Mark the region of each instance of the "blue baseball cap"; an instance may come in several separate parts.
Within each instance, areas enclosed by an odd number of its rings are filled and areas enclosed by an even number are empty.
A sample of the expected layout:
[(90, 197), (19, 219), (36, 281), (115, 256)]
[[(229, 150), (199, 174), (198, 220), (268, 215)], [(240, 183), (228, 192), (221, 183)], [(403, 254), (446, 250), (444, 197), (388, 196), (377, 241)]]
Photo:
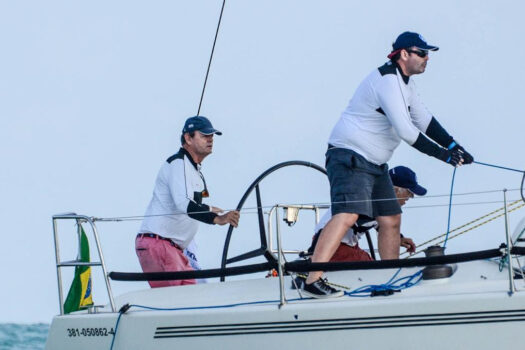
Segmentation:
[(407, 167), (403, 166), (398, 166), (389, 170), (389, 174), (394, 185), (395, 186), (405, 188), (417, 195), (422, 196), (426, 194), (427, 190), (423, 187), (418, 184), (416, 174), (412, 170)]
[(388, 58), (391, 58), (401, 50), (406, 49), (412, 47), (416, 47), (423, 50), (435, 51), (439, 50), (439, 47), (428, 44), (421, 34), (413, 32), (406, 31), (399, 35), (395, 41), (392, 45), (392, 52), (388, 56)]
[(187, 119), (184, 125), (182, 132), (184, 134), (189, 132), (198, 131), (205, 135), (209, 135), (213, 134), (222, 135), (221, 131), (215, 129), (207, 118), (203, 116), (194, 116)]

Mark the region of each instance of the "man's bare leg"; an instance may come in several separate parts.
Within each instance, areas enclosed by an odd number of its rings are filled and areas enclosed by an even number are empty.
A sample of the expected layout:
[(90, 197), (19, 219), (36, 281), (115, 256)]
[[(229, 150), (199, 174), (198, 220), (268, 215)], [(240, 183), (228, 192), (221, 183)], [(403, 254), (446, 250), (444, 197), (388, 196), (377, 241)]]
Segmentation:
[[(343, 237), (350, 227), (357, 221), (358, 215), (350, 213), (340, 213), (333, 216), (322, 231), (314, 251), (312, 258), (312, 262), (328, 262), (336, 251)], [(323, 271), (310, 271), (306, 283), (310, 284), (318, 280), (322, 275)], [(399, 248), (399, 241), (398, 243), (398, 250)]]
[(388, 216), (380, 216), (376, 217), (379, 226), (378, 239), (378, 247), (380, 256), (382, 260), (391, 259), (399, 259), (400, 239), (400, 234), (401, 214), (396, 215)]

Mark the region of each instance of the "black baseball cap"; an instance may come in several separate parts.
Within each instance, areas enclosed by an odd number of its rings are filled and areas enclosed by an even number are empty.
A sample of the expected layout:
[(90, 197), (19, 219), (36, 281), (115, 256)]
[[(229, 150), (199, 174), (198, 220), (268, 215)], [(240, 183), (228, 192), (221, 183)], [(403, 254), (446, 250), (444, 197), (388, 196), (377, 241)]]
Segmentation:
[(394, 186), (405, 188), (417, 195), (422, 196), (426, 194), (427, 190), (423, 187), (418, 184), (416, 174), (412, 170), (407, 167), (403, 166), (398, 166), (389, 170), (389, 174), (393, 182)]
[(209, 135), (213, 134), (222, 135), (221, 131), (215, 129), (207, 118), (203, 116), (194, 116), (187, 119), (182, 130), (182, 135), (189, 132), (198, 131), (205, 135)]
[(392, 52), (388, 56), (388, 58), (391, 58), (401, 50), (409, 48), (414, 46), (422, 50), (435, 51), (439, 50), (439, 47), (433, 45), (429, 45), (422, 35), (414, 32), (407, 31), (400, 34), (392, 45)]

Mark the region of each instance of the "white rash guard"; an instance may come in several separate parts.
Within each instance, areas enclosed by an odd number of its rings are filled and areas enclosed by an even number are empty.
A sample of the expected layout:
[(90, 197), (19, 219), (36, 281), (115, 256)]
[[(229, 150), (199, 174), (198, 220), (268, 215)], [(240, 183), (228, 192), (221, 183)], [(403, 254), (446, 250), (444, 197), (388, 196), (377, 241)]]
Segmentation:
[(172, 156), (162, 165), (157, 177), (152, 198), (146, 211), (139, 233), (154, 233), (166, 238), (169, 238), (183, 249), (187, 248), (197, 232), (199, 221), (212, 224), (217, 214), (211, 212), (209, 206), (202, 203), (202, 193), (206, 187), (204, 178), (200, 171), (200, 164), (195, 163), (187, 151), (181, 147), (178, 153)]
[[(426, 134), (444, 147), (446, 147), (443, 143), (449, 143), (452, 139), (433, 117), (420, 100), (413, 80), (401, 74), (394, 64), (388, 62), (368, 75), (360, 84), (350, 102), (333, 129), (329, 139), (329, 144), (335, 147), (350, 149), (361, 155), (370, 162), (379, 165), (387, 163), (402, 139), (413, 146), (422, 133)], [(414, 146), (427, 154), (434, 155), (419, 148)], [(434, 128), (429, 128), (430, 124), (434, 124)], [(433, 153), (437, 149), (431, 149)]]

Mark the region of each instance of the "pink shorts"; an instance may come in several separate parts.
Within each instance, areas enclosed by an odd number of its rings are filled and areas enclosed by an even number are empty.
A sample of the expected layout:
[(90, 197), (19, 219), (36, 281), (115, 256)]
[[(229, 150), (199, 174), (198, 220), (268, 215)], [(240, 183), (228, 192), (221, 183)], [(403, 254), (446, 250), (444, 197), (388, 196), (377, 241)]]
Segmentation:
[[(136, 252), (143, 271), (144, 272), (163, 272), (186, 271), (194, 271), (183, 251), (171, 244), (166, 240), (162, 239), (138, 236), (136, 239)], [(160, 287), (196, 284), (195, 279), (188, 279), (186, 280), (148, 281), (152, 288)]]

